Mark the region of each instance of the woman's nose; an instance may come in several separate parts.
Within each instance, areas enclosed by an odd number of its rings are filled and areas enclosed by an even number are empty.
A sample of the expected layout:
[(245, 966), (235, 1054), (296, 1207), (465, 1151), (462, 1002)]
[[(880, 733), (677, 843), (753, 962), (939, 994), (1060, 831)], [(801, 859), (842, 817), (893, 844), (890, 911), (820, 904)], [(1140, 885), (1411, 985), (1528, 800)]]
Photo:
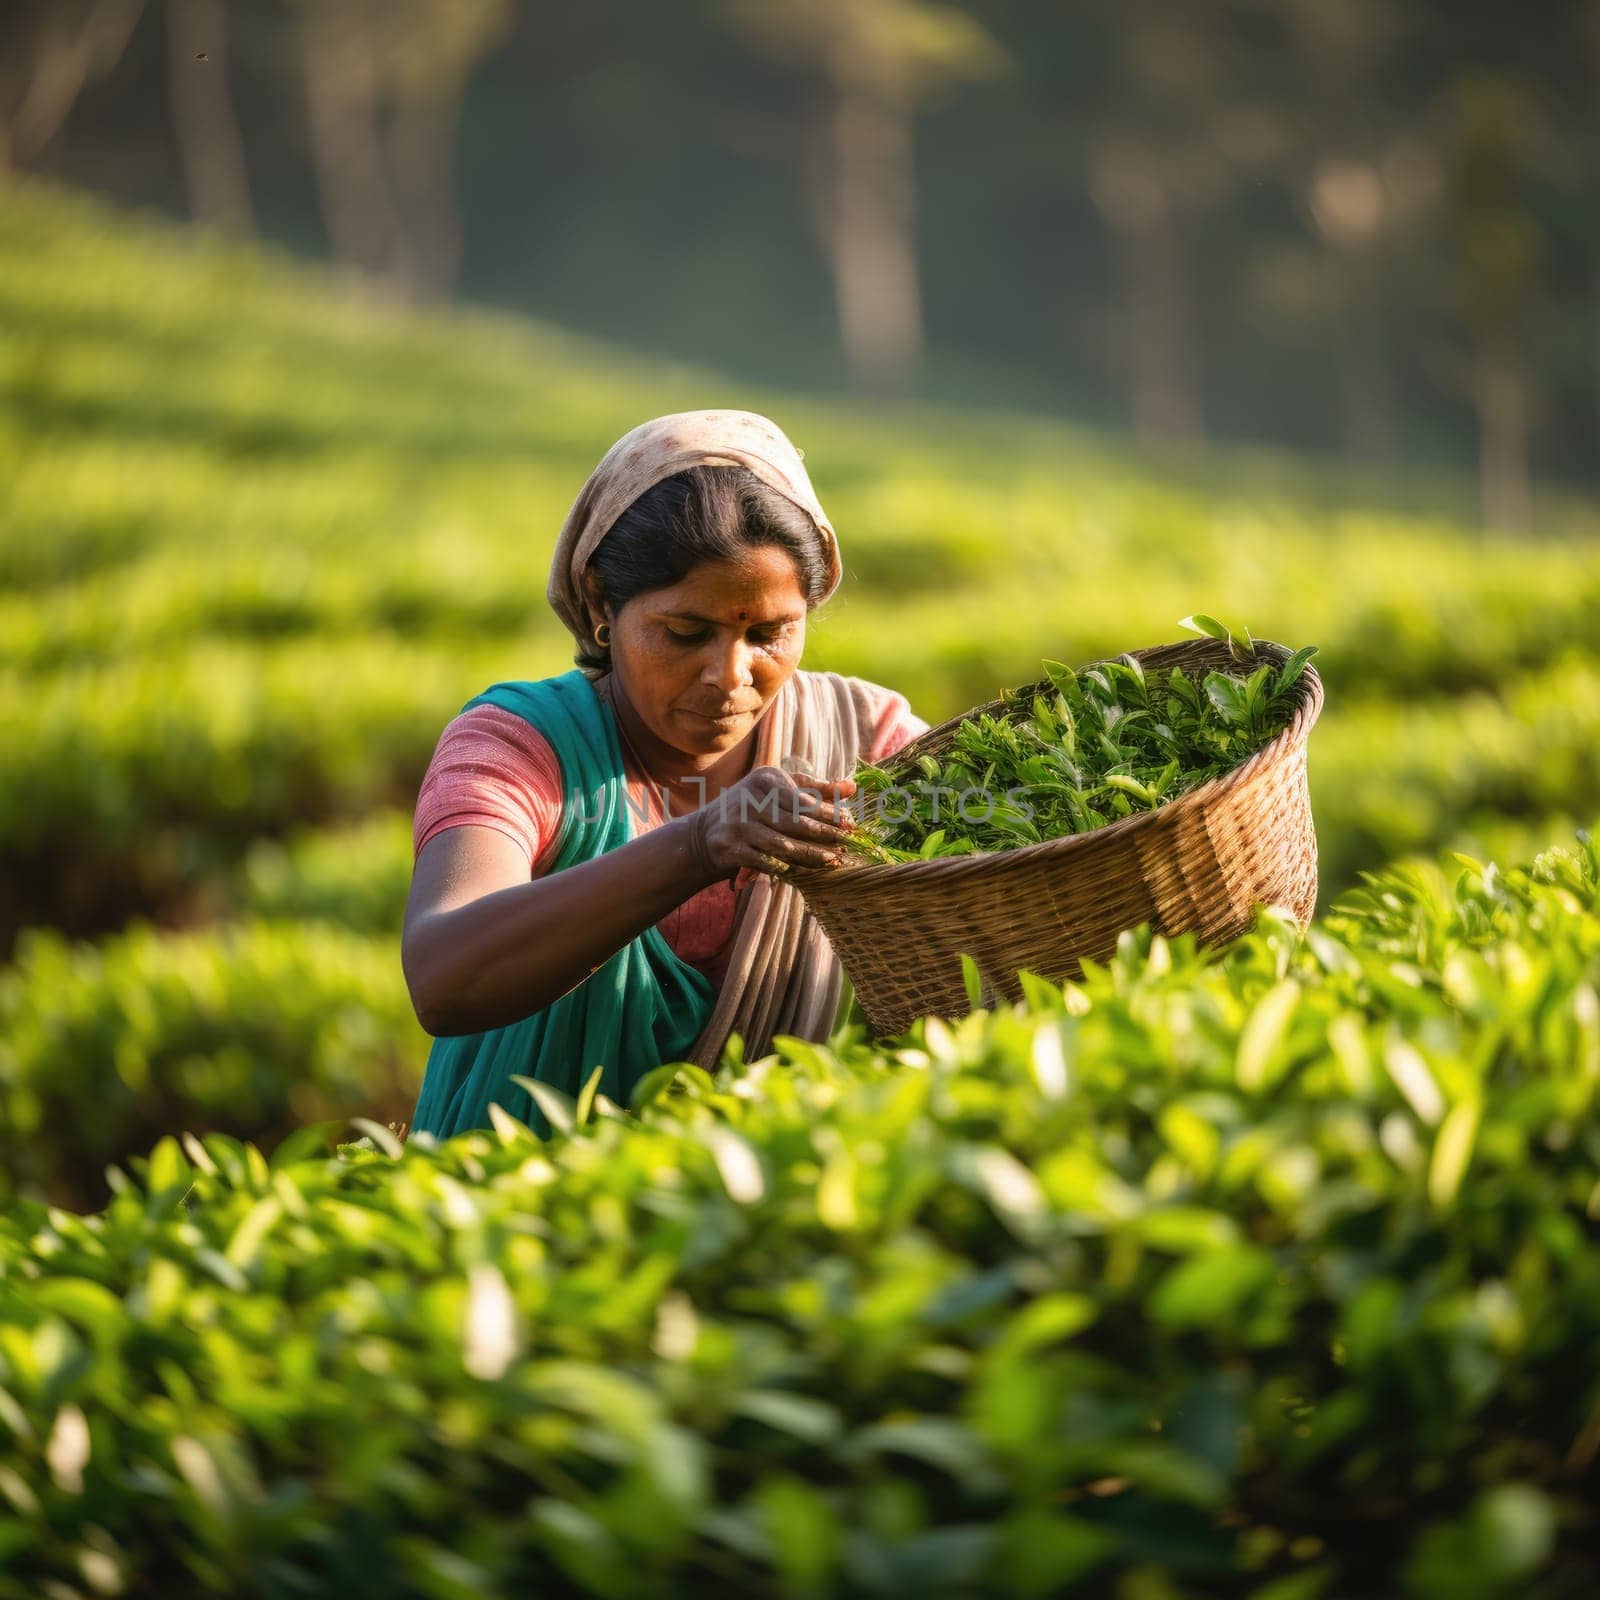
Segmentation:
[(750, 685), (753, 681), (750, 667), (752, 651), (747, 641), (737, 636), (729, 645), (716, 647), (702, 674), (702, 681), (715, 686), (724, 694)]

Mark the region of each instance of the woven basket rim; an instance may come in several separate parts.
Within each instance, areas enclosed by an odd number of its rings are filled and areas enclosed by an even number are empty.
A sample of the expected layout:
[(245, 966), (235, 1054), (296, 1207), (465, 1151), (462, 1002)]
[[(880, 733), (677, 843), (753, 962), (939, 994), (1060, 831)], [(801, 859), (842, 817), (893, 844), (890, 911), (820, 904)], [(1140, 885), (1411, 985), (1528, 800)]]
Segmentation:
[[(1001, 862), (1028, 862), (1046, 851), (1056, 856), (1074, 848), (1087, 849), (1106, 838), (1142, 827), (1170, 825), (1171, 818), (1205, 809), (1229, 791), (1250, 781), (1263, 769), (1291, 757), (1304, 744), (1323, 707), (1324, 694), (1320, 677), (1308, 660), (1295, 686), (1297, 701), (1294, 715), (1281, 733), (1246, 760), (1167, 804), (1121, 818), (1096, 829), (998, 850), (979, 851), (921, 861), (849, 863), (834, 867), (794, 867), (782, 877), (803, 891), (807, 886), (872, 887), (897, 874), (903, 882), (908, 874), (931, 881)], [(928, 729), (893, 754), (883, 766), (894, 768), (915, 759), (918, 746), (970, 718), (1004, 705), (997, 698), (971, 708)], [(1207, 638), (1179, 640), (1097, 658), (1074, 670), (1081, 671), (1131, 656), (1138, 659), (1177, 648), (1200, 650), (1222, 642)], [(1254, 639), (1254, 660), (1276, 657), (1280, 665), (1295, 653), (1277, 641)], [(1048, 676), (1022, 686), (1021, 692), (1050, 685)]]

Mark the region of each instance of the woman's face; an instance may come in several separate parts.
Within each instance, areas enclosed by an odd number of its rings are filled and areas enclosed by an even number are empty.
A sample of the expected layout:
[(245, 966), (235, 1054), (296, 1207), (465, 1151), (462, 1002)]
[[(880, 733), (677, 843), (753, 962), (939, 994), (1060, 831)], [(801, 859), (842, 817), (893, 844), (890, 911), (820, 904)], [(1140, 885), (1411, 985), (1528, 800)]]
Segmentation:
[(737, 559), (701, 562), (675, 585), (639, 594), (616, 611), (606, 606), (603, 613), (611, 625), (611, 662), (618, 684), (645, 725), (657, 738), (689, 755), (716, 756), (742, 742), (798, 665), (804, 644), (807, 608), (794, 558), (778, 545), (747, 547)]

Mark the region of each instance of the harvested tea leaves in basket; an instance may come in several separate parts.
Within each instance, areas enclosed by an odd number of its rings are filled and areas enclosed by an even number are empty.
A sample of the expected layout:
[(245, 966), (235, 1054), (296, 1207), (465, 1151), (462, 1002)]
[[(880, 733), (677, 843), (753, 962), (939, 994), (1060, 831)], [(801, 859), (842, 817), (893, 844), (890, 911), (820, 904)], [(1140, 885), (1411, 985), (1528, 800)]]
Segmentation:
[(1254, 649), (1248, 630), (1230, 630), (1208, 617), (1195, 616), (1184, 625), (1227, 641), (1235, 657), (1247, 658), (1237, 672), (1213, 670), (1196, 679), (1177, 667), (1149, 675), (1130, 654), (1078, 671), (1056, 660), (1042, 663), (1048, 691), (1031, 686), (1002, 693), (1002, 715), (982, 712), (962, 721), (946, 754), (857, 768), (851, 808), (857, 823), (849, 847), (880, 862), (903, 862), (999, 850), (1088, 831), (1168, 803), (1242, 763), (1277, 736), (1293, 717), (1298, 698), (1294, 688), (1316, 648), (1308, 645), (1282, 663), (1264, 660), (1246, 670)]

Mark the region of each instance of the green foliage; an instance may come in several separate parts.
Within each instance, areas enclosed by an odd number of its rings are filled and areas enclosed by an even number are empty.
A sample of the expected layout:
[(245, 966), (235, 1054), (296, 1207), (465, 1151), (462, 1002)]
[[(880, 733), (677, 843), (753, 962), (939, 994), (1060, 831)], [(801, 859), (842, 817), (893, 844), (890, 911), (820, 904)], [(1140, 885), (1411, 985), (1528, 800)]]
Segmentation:
[(226, 910), (265, 918), (322, 920), (365, 934), (399, 936), (413, 871), (412, 820), (403, 810), (376, 812), (355, 823), (324, 829), (306, 829), (284, 840), (265, 838), (253, 842), (223, 899)]
[[(1298, 703), (1296, 685), (1316, 647), (1308, 645), (1280, 664), (1265, 659), (1248, 672), (1210, 671), (1197, 678), (1176, 667), (1149, 680), (1139, 659), (1129, 654), (1077, 671), (1061, 662), (1046, 660), (1044, 680), (1003, 693), (1001, 714), (978, 713), (957, 725), (950, 753), (942, 758), (928, 754), (858, 767), (853, 808), (863, 820), (848, 840), (852, 849), (879, 861), (903, 862), (1002, 849), (1080, 833), (1171, 802), (1241, 764), (1284, 730)], [(1246, 663), (1257, 657), (1247, 631), (1242, 644), (1211, 618), (1189, 618), (1219, 632)]]
[[(328, 277), (20, 181), (8, 187), (0, 228), (0, 723), (9, 735), (0, 765), (0, 947), (29, 923), (107, 932), (139, 914), (174, 920), (232, 878), (256, 839), (408, 805), (439, 730), (465, 698), (496, 678), (563, 671), (571, 648), (543, 602), (550, 539), (603, 449), (643, 416), (702, 404), (722, 380), (685, 368), (650, 367), (538, 325), (495, 316), (405, 312), (338, 291)], [(1329, 892), (1405, 849), (1434, 849), (1498, 812), (1580, 820), (1594, 808), (1592, 685), (1600, 583), (1592, 517), (1567, 538), (1502, 539), (1382, 506), (1330, 506), (1295, 488), (1287, 463), (1230, 457), (1209, 481), (1158, 471), (1104, 439), (1046, 422), (922, 410), (897, 413), (750, 390), (738, 402), (775, 415), (799, 442), (841, 538), (846, 585), (810, 622), (805, 661), (891, 684), (933, 721), (987, 700), (1049, 658), (1098, 659), (1169, 637), (1175, 616), (1249, 615), (1257, 636), (1316, 639), (1330, 702), (1311, 747), (1312, 792)], [(1538, 780), (1528, 801), (1492, 753), (1510, 744)], [(1523, 743), (1531, 701), (1544, 728), (1536, 747)], [(1481, 739), (1451, 736), (1458, 708)]]
[(95, 1217), (22, 1202), (0, 1225), (0, 1493), (10, 1506), (0, 1595), (93, 1591), (454, 1595), (526, 1588), (603, 1594), (1152, 1594), (1578, 1598), (1600, 1582), (1590, 1519), (1597, 1476), (1600, 1153), (1600, 844), (1580, 842), (1510, 871), (1473, 862), (1377, 873), (1304, 936), (1274, 910), (1226, 953), (1136, 930), (1079, 984), (1029, 984), (1029, 1001), (874, 1042), (846, 1029), (824, 1046), (784, 1039), (774, 1056), (667, 1070), (630, 1111), (588, 1091), (547, 1143), (502, 1114), (491, 1132), (327, 1148), (327, 1130), (310, 1129), (267, 1156), (225, 1135), (167, 1137), (115, 1175), (117, 1193)]
[(220, 872), (235, 864), (252, 839), (290, 824), (354, 817), (383, 804), (411, 804), (440, 728), (468, 696), (513, 663), (504, 651), (426, 652), (381, 638), (352, 641), (331, 637), (252, 647), (202, 643), (180, 652), (35, 676), (0, 669), (0, 717), (24, 758), (0, 764), (0, 862), (28, 921), (68, 922), (153, 907), (166, 911), (197, 874)]
[[(1303, 936), (1278, 914), (1225, 954), (1135, 931), (1078, 985), (1026, 978), (1027, 1005), (991, 1011), (969, 964), (970, 1017), (873, 1043), (857, 1028), (756, 1061), (659, 1069), (627, 1108), (538, 1089), (556, 1136), (542, 1144), (507, 1117), (443, 1147), (395, 1141), (424, 1060), (393, 945), (411, 864), (407, 809), (442, 722), (489, 680), (562, 671), (571, 652), (542, 602), (550, 538), (598, 454), (640, 417), (707, 403), (708, 374), (640, 366), (530, 324), (365, 305), (311, 273), (16, 183), (0, 211), (0, 936), (51, 923), (103, 932), (99, 945), (24, 930), (0, 979), (0, 1598), (124, 1593), (461, 1597), (489, 1592), (1321, 1596), (1574, 1598), (1596, 1589), (1600, 1166), (1600, 865), (1592, 839), (1513, 871), (1479, 863), (1591, 814), (1600, 795), (1600, 568), (1591, 538), (1502, 540), (1380, 507), (1330, 509), (1249, 468), (1187, 483), (1060, 426), (740, 394), (791, 430), (841, 533), (848, 589), (811, 622), (806, 661), (890, 683), (937, 720), (1064, 654), (1108, 664), (1049, 684), (1020, 709), (1098, 777), (1072, 784), (1088, 826), (1177, 793), (1186, 760), (1136, 736), (1164, 692), (1168, 730), (1264, 737), (1272, 709), (1242, 676), (1135, 686), (1116, 653), (1188, 627), (1250, 651), (1246, 614), (1271, 636), (1316, 637), (1330, 703), (1308, 752), (1325, 886), (1351, 890)], [(1043, 758), (1005, 720), (971, 730), (958, 757), (973, 773)], [(1363, 868), (1454, 841), (1467, 860)], [(917, 853), (963, 848), (946, 824), (915, 839)]]
[(1412, 852), (1430, 853), (1469, 827), (1496, 817), (1526, 819), (1560, 813), (1581, 820), (1600, 793), (1600, 659), (1574, 650), (1562, 653), (1543, 669), (1508, 677), (1497, 691), (1411, 703), (1367, 703), (1321, 718), (1308, 744), (1308, 773), (1324, 883), (1347, 888), (1362, 868)]
[[(465, 698), (496, 678), (562, 671), (571, 649), (543, 602), (550, 538), (600, 452), (642, 416), (706, 403), (711, 376), (639, 363), (522, 320), (402, 311), (345, 294), (320, 274), (19, 181), (0, 210), (0, 945), (18, 959), (5, 975), (4, 1083), (7, 1162), (14, 1183), (70, 1201), (100, 1195), (101, 1169), (169, 1128), (216, 1129), (266, 1141), (303, 1116), (401, 1115), (423, 1057), (393, 950), (411, 859), (404, 819), (439, 730)], [(931, 720), (986, 700), (1048, 658), (1097, 659), (1171, 636), (1173, 617), (1250, 616), (1255, 636), (1314, 637), (1330, 701), (1308, 750), (1325, 896), (1396, 855), (1445, 847), (1517, 855), (1567, 833), (1600, 799), (1599, 564), (1587, 539), (1465, 537), (1451, 522), (1369, 506), (1332, 507), (1291, 489), (1282, 463), (1237, 463), (1207, 482), (1168, 473), (1055, 423), (920, 410), (903, 414), (747, 391), (738, 401), (778, 417), (799, 444), (841, 535), (846, 587), (809, 621), (806, 665), (856, 672), (899, 689)], [(327, 939), (377, 978), (326, 989), (309, 954)], [(276, 998), (242, 952), (266, 938), (286, 950)], [(30, 925), (102, 937), (103, 945), (14, 945)], [(357, 936), (266, 930), (261, 919), (311, 919)], [(123, 1058), (150, 1063), (142, 1101), (122, 1085)], [(134, 917), (184, 926), (184, 934), (119, 934)], [(285, 1087), (229, 1098), (228, 1083), (275, 1075)], [(199, 984), (173, 974), (179, 950), (189, 968), (236, 974)], [(144, 973), (161, 993), (158, 1026), (138, 996)]]
[(271, 1144), (300, 1124), (372, 1110), (402, 1118), (413, 1105), (428, 1042), (413, 1016), (392, 938), (371, 938), (318, 922), (278, 922), (252, 918), (217, 929), (171, 934), (140, 924), (96, 946), (71, 942), (49, 930), (29, 930), (19, 946), (14, 965), (0, 971), (0, 1199), (43, 1192), (65, 1204), (82, 1205), (104, 1196), (103, 1169), (172, 1129), (217, 1130)]

